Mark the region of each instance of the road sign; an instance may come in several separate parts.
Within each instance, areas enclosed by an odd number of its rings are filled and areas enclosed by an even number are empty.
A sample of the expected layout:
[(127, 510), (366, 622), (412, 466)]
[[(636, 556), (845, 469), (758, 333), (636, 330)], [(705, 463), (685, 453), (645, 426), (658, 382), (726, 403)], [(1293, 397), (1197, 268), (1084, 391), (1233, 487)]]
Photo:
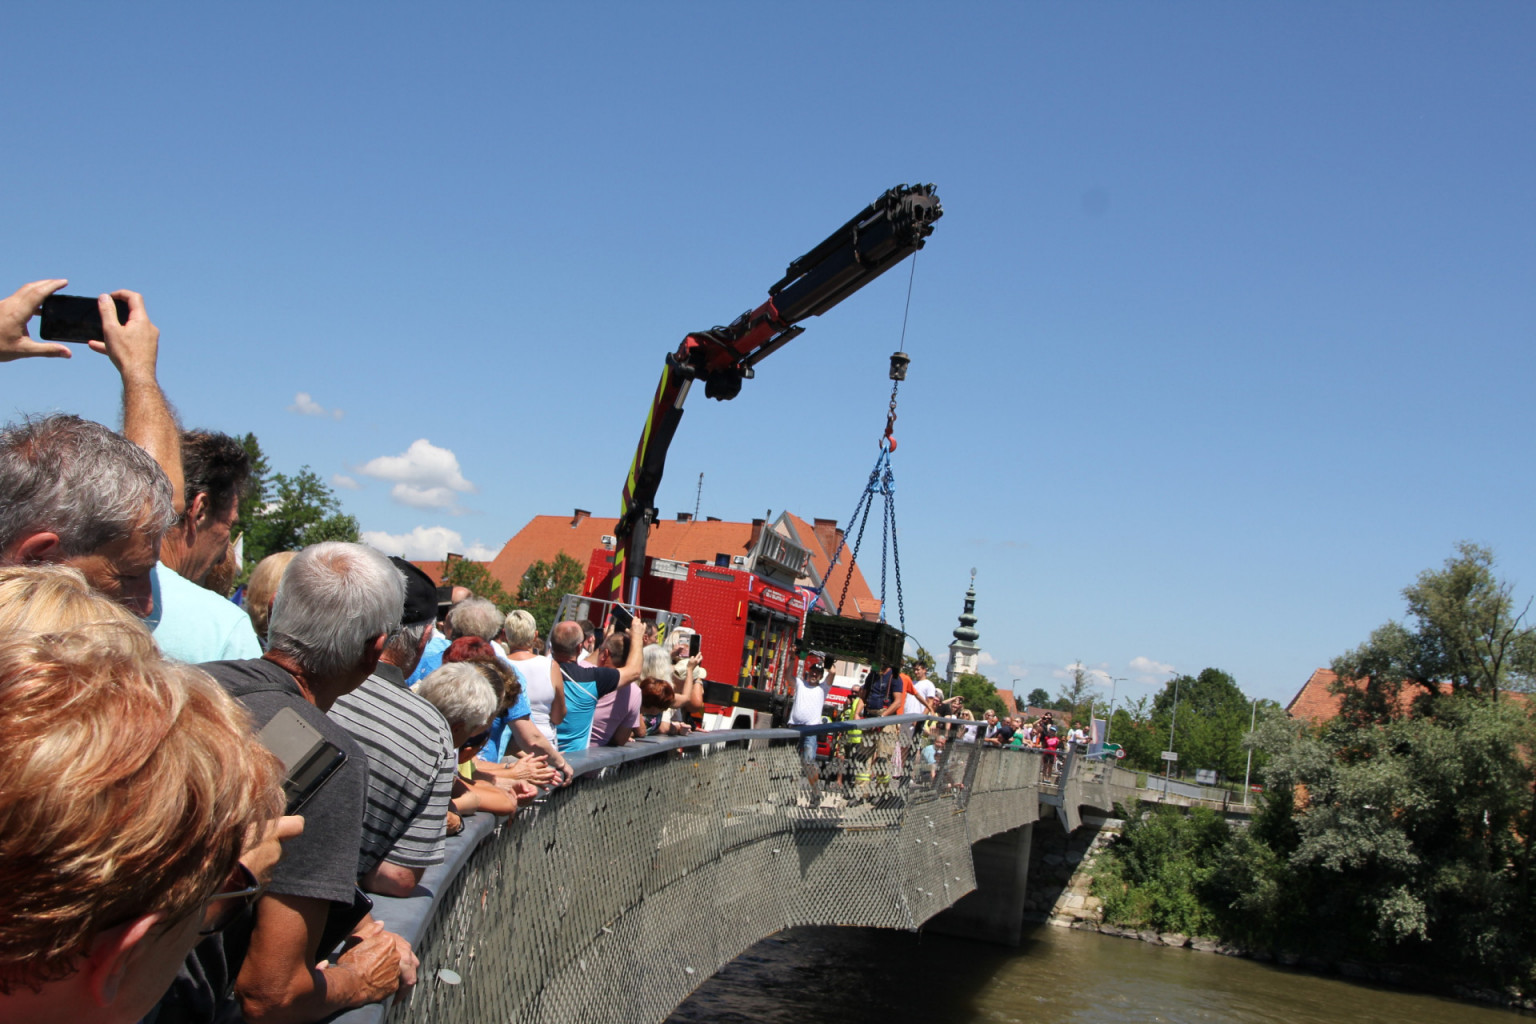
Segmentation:
[(1114, 756), (1118, 759), (1124, 759), (1126, 756), (1126, 752), (1122, 749), (1117, 749)]
[(1162, 760), (1167, 761), (1174, 762), (1178, 760), (1178, 753), (1175, 751), (1163, 751), (1160, 756)]

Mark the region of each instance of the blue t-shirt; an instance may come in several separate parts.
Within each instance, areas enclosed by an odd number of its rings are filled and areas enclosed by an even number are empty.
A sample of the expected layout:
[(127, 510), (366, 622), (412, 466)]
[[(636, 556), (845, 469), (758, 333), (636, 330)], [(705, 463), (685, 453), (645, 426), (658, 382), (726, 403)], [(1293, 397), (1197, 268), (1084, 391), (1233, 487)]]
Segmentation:
[(564, 679), (565, 718), (556, 728), (557, 746), (560, 752), (585, 751), (589, 745), (593, 719), (598, 700), (619, 687), (620, 672), (610, 667), (586, 666), (571, 661), (556, 664)]
[(164, 564), (156, 564), (151, 573), (153, 609), (144, 621), (165, 657), (191, 664), (261, 658), (262, 652), (248, 614), (225, 598), (185, 579)]
[(406, 686), (413, 686), (427, 675), (441, 666), (443, 654), (451, 643), (438, 631), (434, 631), (433, 635), (429, 640), (417, 667), (406, 681)]

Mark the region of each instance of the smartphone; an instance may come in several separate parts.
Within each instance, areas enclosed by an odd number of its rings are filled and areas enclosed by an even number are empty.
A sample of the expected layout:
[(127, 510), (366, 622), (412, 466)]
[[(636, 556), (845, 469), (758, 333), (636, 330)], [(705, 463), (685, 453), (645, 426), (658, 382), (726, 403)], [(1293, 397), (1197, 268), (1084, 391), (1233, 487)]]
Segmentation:
[[(104, 338), (103, 327), (97, 298), (54, 294), (44, 299), (41, 307), (39, 337), (43, 340), (81, 343)], [(127, 323), (129, 308), (125, 300), (114, 299), (119, 323)]]
[(615, 604), (612, 610), (612, 623), (614, 632), (624, 633), (630, 630), (633, 619), (633, 614), (621, 605)]
[(347, 760), (346, 753), (328, 741), (293, 708), (284, 708), (276, 714), (258, 734), (258, 739), (283, 762), (287, 773), (283, 785), (286, 801), (285, 814), (296, 814), (313, 795)]
[(699, 655), (701, 647), (701, 635), (697, 633), (692, 633), (689, 638), (689, 654), (691, 658)]

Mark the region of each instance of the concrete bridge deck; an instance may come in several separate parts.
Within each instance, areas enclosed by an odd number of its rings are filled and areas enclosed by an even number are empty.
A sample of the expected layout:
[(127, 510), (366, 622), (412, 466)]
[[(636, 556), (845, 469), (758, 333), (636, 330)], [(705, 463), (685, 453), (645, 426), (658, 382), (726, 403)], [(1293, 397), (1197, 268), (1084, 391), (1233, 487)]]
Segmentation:
[[(793, 925), (835, 925), (915, 929), (978, 888), (972, 845), (1001, 835), (984, 849), (983, 883), (1008, 890), (967, 916), (964, 906), (940, 924), (948, 932), (976, 933), (1007, 926), (1014, 881), (1021, 901), (1031, 822), (1053, 813), (1070, 832), (1079, 826), (1082, 807), (1106, 811), (1128, 794), (1129, 773), (1067, 754), (1056, 779), (1044, 780), (1041, 754), (946, 741), (930, 747), (932, 761), (911, 737), (918, 715), (827, 726), (689, 736), (590, 752), (578, 762), (578, 779), (498, 828), (489, 816), (477, 815), (411, 899), (377, 899), (375, 915), (412, 941), (422, 962), (418, 987), (406, 1001), (360, 1009), (337, 1019), (352, 1024), (467, 1021), (656, 1024), (718, 969), (757, 941)], [(800, 737), (806, 732), (832, 735), (834, 755), (822, 763), (814, 790), (800, 761)], [(864, 742), (849, 746), (850, 731)]]

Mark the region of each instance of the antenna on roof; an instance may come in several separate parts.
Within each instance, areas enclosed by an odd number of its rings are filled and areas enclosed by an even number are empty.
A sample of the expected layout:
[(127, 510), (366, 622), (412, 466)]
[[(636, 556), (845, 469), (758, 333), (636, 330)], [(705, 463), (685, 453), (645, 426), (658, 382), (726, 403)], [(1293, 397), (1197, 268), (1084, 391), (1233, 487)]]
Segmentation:
[(701, 504), (702, 489), (704, 478), (704, 474), (702, 471), (699, 475), (696, 497), (696, 504), (693, 520), (698, 521)]

